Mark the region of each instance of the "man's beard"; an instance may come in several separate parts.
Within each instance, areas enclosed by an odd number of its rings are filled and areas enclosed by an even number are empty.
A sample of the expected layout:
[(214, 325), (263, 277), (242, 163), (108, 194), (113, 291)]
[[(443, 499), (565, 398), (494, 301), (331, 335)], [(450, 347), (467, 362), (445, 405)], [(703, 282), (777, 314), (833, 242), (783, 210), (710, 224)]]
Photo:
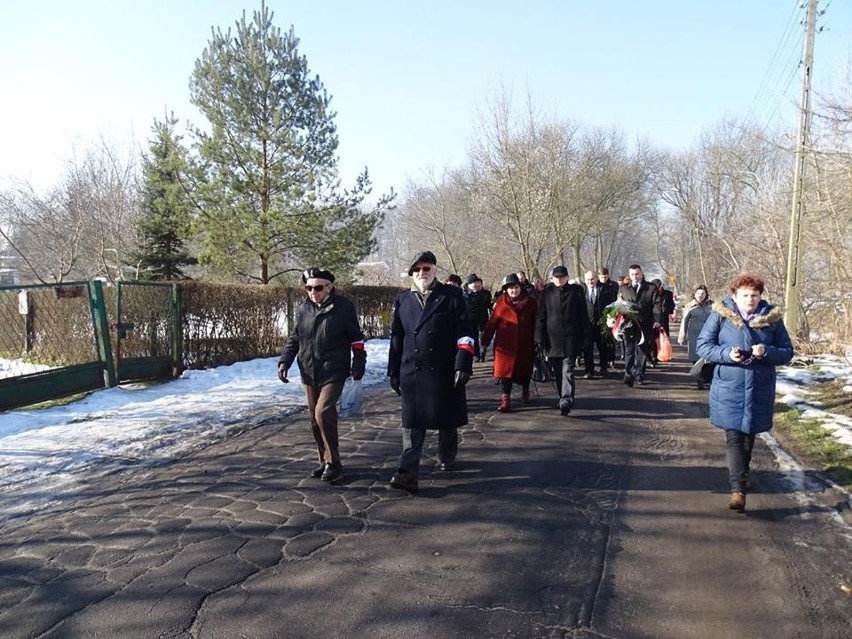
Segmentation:
[(425, 280), (419, 278), (415, 278), (414, 283), (415, 287), (422, 293), (429, 288), (433, 281), (434, 281), (434, 277)]

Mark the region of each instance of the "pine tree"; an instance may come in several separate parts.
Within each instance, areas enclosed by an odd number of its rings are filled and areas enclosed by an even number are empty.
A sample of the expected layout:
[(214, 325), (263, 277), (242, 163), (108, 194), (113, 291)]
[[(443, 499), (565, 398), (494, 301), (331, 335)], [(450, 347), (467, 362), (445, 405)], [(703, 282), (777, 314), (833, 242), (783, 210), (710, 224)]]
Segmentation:
[(180, 137), (175, 134), (177, 120), (173, 116), (153, 123), (149, 151), (143, 159), (142, 211), (136, 221), (140, 247), (133, 254), (134, 265), (139, 272), (139, 279), (150, 280), (165, 280), (188, 279), (182, 268), (198, 262), (187, 250), (185, 243), (191, 232), (190, 202), (182, 183), (182, 176), (186, 175), (188, 169), (184, 151), (180, 145)]
[(236, 25), (236, 35), (216, 29), (196, 65), (191, 80), (191, 99), (210, 125), (194, 131), (202, 180), (196, 192), (201, 209), (198, 221), (204, 246), (201, 259), (235, 274), (266, 284), (280, 275), (314, 264), (347, 272), (374, 248), (373, 235), (394, 195), (382, 198), (372, 207), (363, 206), (371, 187), (366, 169), (349, 192), (341, 189), (337, 171), (338, 137), (329, 98), (319, 78), (310, 76), (306, 58), (300, 54), (292, 26), (286, 35), (273, 25), (272, 14), (264, 4), (249, 23), (244, 15)]

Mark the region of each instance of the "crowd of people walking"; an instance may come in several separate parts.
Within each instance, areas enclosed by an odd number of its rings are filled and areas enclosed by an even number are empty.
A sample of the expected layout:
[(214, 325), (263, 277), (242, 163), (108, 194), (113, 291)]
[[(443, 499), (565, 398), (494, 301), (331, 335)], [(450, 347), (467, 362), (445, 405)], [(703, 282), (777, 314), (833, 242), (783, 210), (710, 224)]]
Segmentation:
[[(659, 279), (647, 281), (640, 265), (631, 263), (623, 280), (613, 280), (605, 266), (572, 279), (565, 265), (552, 267), (548, 283), (528, 280), (524, 271), (506, 274), (494, 299), (480, 277), (472, 272), (464, 282), (456, 273), (439, 280), (437, 258), (430, 250), (415, 254), (407, 270), (412, 284), (394, 302), (387, 370), (390, 386), (401, 398), (402, 449), (390, 487), (417, 492), (422, 452), (428, 430), (438, 431), (439, 470), (455, 469), (459, 443), (458, 428), (468, 423), (466, 385), (473, 373), (473, 362), (485, 362), (489, 347), (493, 354), (492, 374), (499, 388), (498, 412), (513, 412), (512, 391), (519, 385), (523, 404), (531, 403), (530, 387), (535, 367), (548, 369), (557, 394), (556, 409), (568, 417), (576, 400), (575, 370), (581, 361), (585, 380), (608, 376), (622, 358), (624, 385), (645, 384), (648, 367), (659, 366), (656, 343), (669, 333), (671, 319), (677, 312), (675, 295)], [(711, 424), (724, 431), (732, 510), (744, 511), (755, 435), (772, 427), (776, 367), (790, 362), (794, 350), (778, 309), (763, 300), (764, 281), (753, 274), (737, 276), (721, 303), (712, 302), (706, 284), (696, 285), (683, 308), (677, 343), (687, 348), (688, 361), (714, 367), (709, 398)], [(342, 477), (342, 465), (338, 449), (337, 404), (346, 378), (361, 379), (367, 359), (354, 305), (335, 290), (332, 272), (311, 267), (301, 274), (307, 298), (297, 310), (295, 328), (285, 343), (277, 374), (286, 383), (291, 364), (298, 363), (320, 464), (310, 475), (330, 483)], [(700, 391), (705, 383), (701, 378), (695, 383)]]

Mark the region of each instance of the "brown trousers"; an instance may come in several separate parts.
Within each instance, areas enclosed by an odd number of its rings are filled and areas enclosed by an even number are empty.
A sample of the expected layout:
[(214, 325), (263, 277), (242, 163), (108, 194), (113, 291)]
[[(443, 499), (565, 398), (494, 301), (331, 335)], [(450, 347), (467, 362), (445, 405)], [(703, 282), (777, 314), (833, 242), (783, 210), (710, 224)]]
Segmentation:
[(340, 464), (340, 459), (338, 448), (338, 418), (337, 403), (343, 390), (343, 382), (333, 382), (322, 386), (304, 386), (309, 412), (313, 435), (318, 447), (319, 459), (321, 463), (327, 463)]

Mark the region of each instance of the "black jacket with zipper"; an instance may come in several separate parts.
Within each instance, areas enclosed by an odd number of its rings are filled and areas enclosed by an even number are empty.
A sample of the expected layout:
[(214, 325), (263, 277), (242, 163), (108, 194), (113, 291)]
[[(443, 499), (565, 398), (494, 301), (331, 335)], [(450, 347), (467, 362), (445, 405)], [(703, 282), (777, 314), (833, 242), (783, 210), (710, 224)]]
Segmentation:
[[(333, 292), (318, 306), (308, 299), (297, 308), (295, 327), (285, 343), (279, 363), (283, 363), (288, 369), (297, 358), (303, 384), (313, 386), (321, 386), (335, 382), (343, 382), (352, 372), (364, 374), (366, 362), (366, 352), (363, 348), (363, 334), (359, 325), (354, 305), (350, 300)], [(361, 348), (352, 349), (355, 343), (361, 343)]]

